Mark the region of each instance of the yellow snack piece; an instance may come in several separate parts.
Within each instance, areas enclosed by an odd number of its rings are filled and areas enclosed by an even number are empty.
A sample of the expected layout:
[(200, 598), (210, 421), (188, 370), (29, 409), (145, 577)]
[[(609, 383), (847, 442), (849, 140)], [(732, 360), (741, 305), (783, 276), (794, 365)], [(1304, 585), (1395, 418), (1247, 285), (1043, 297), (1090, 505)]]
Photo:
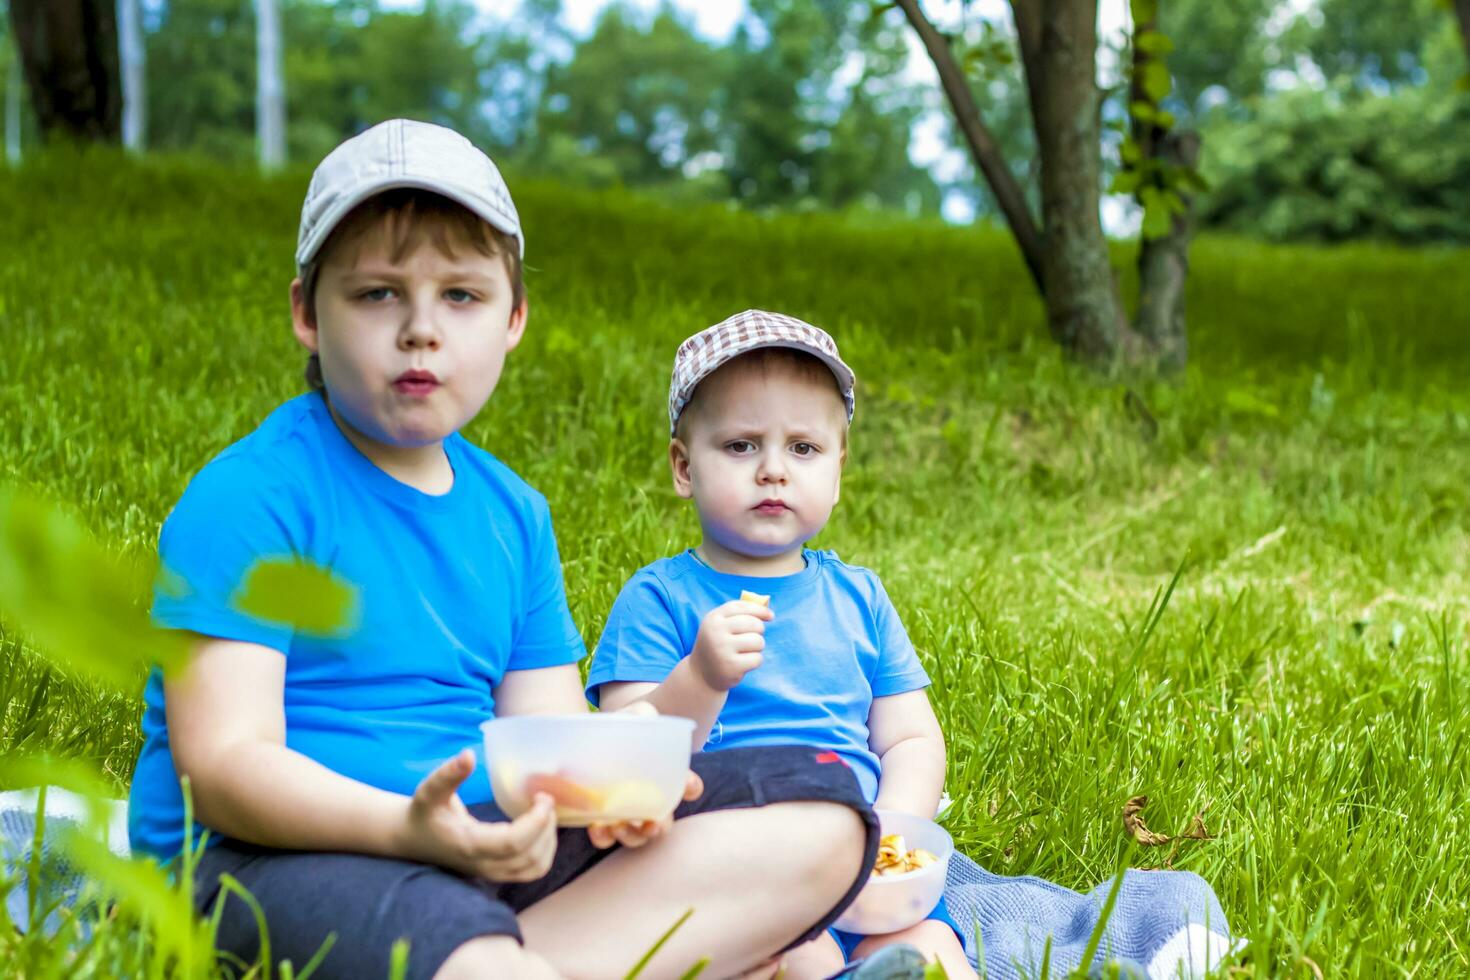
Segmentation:
[(743, 589), (738, 599), (743, 602), (747, 602), (762, 606), (769, 607), (770, 603), (770, 596), (756, 593)]
[(609, 817), (629, 819), (655, 819), (663, 814), (667, 806), (664, 795), (657, 785), (650, 780), (628, 779), (611, 783), (602, 787), (601, 812)]
[(937, 863), (937, 856), (924, 848), (907, 849), (903, 835), (894, 834), (881, 836), (877, 858), (870, 877), (879, 877), (907, 873)]

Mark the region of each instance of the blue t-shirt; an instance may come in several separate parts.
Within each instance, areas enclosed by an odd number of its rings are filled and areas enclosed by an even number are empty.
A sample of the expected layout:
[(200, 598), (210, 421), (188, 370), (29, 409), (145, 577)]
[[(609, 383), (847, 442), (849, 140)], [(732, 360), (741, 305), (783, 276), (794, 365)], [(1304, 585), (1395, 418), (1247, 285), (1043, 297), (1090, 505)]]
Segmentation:
[[(162, 569), (152, 615), (161, 626), (268, 646), (285, 656), (284, 702), (287, 746), (344, 775), (389, 791), (410, 795), (425, 774), (458, 751), (480, 744), (479, 724), (494, 715), (494, 690), (508, 671), (576, 663), (586, 652), (568, 610), (549, 510), (543, 497), (492, 456), (454, 434), (443, 445), (455, 476), (449, 493), (427, 495), (389, 476), (364, 457), (336, 427), (321, 395), (307, 394), (280, 405), (253, 433), (226, 449), (195, 476), (163, 526), (158, 544)], [(238, 586), (257, 560), (299, 558), (327, 569), (359, 590), (352, 624), (343, 636), (318, 638), (248, 616), (237, 608)], [(184, 809), (170, 748), (161, 678), (156, 670), (146, 685), (142, 748), (130, 792), (131, 846), (168, 860), (183, 843)], [(492, 798), (482, 766), (459, 790), (466, 804)]]
[(867, 722), (873, 699), (924, 688), (930, 682), (878, 577), (869, 570), (844, 564), (833, 552), (805, 550), (806, 568), (790, 576), (767, 578), (730, 575), (714, 571), (690, 551), (649, 564), (631, 577), (616, 601), (595, 652), (588, 679), (588, 698), (597, 703), (599, 685), (610, 682), (661, 682), (684, 656), (692, 652), (702, 619), (714, 608), (739, 597), (742, 589), (768, 595), (775, 618), (766, 624), (763, 662), (732, 689), (704, 750), (763, 745), (804, 744), (837, 752), (854, 771), (869, 802), (877, 796), (880, 762), (869, 746)]

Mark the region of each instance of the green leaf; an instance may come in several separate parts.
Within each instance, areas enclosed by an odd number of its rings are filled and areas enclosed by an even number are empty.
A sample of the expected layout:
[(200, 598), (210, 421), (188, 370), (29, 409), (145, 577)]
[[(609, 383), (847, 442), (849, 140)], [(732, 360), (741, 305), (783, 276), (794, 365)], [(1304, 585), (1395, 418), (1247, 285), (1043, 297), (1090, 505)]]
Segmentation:
[(1175, 115), (1171, 112), (1161, 109), (1156, 112), (1153, 120), (1155, 125), (1159, 128), (1165, 130), (1172, 129), (1176, 121)]
[(1148, 30), (1137, 35), (1133, 42), (1137, 49), (1153, 57), (1159, 57), (1167, 54), (1174, 50), (1174, 44), (1168, 36), (1157, 30)]
[(1142, 66), (1140, 80), (1140, 86), (1151, 102), (1158, 104), (1168, 95), (1172, 87), (1171, 77), (1164, 63), (1157, 61), (1150, 61)]
[(81, 524), (53, 504), (9, 488), (0, 488), (0, 618), (27, 634), (41, 653), (57, 665), (80, 672), (92, 681), (117, 690), (134, 691), (142, 671), (155, 662), (170, 671), (185, 662), (189, 645), (182, 635), (153, 628), (142, 605), (149, 590), (145, 567), (127, 565), (93, 539)]
[(238, 610), (257, 619), (290, 627), (303, 633), (318, 636), (345, 636), (356, 628), (359, 618), (357, 593), (355, 588), (324, 568), (296, 559), (266, 559), (258, 562), (249, 570), (233, 604)]
[(1142, 100), (1135, 100), (1129, 103), (1129, 114), (1142, 123), (1152, 123), (1156, 118), (1156, 110), (1152, 103)]
[(1129, 166), (1136, 165), (1141, 161), (1142, 157), (1141, 151), (1137, 143), (1131, 138), (1127, 138), (1122, 143), (1119, 150), (1120, 158), (1124, 164)]
[(1186, 168), (1181, 171), (1178, 182), (1198, 192), (1208, 192), (1211, 188), (1211, 184), (1198, 170), (1191, 168)]
[(1171, 227), (1171, 217), (1163, 196), (1156, 187), (1146, 187), (1139, 194), (1144, 210), (1141, 232), (1145, 239), (1156, 239), (1168, 234)]
[(1169, 213), (1174, 214), (1181, 214), (1185, 212), (1186, 208), (1184, 201), (1173, 189), (1165, 189), (1161, 195), (1163, 204)]
[(1141, 174), (1136, 169), (1125, 169), (1117, 172), (1114, 177), (1109, 189), (1109, 193), (1120, 194), (1130, 194), (1135, 192), (1139, 186)]
[(1158, 7), (1157, 0), (1130, 0), (1130, 11), (1134, 24), (1154, 21), (1157, 17)]
[(1226, 395), (1225, 399), (1227, 407), (1236, 412), (1275, 419), (1279, 417), (1280, 412), (1277, 406), (1260, 398), (1252, 392), (1242, 389), (1232, 389)]

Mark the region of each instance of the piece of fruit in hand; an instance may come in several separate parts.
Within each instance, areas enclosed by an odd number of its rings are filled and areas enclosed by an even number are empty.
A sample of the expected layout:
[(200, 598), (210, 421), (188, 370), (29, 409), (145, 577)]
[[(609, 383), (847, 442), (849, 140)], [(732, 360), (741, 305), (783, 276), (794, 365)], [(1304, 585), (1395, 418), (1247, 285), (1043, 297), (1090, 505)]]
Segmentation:
[(739, 600), (743, 602), (747, 602), (762, 606), (769, 607), (770, 603), (770, 596), (756, 593), (746, 590), (742, 590)]

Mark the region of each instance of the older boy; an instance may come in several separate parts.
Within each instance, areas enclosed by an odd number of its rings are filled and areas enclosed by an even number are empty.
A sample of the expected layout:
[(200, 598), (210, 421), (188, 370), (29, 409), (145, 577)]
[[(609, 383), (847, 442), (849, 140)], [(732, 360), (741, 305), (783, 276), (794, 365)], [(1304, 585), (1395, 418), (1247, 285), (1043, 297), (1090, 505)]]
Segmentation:
[[(608, 618), (588, 679), (588, 694), (606, 710), (642, 702), (696, 720), (696, 744), (718, 752), (797, 742), (823, 750), (822, 757), (849, 765), (875, 806), (932, 816), (941, 795), (946, 761), (943, 737), (925, 692), (929, 680), (877, 575), (803, 546), (824, 527), (837, 501), (854, 403), (854, 375), (825, 331), (785, 315), (748, 310), (687, 339), (676, 353), (669, 403), (671, 468), (677, 494), (693, 500), (704, 536), (699, 546), (641, 569), (625, 586)], [(951, 978), (974, 977), (954, 925), (941, 903), (928, 920), (892, 936), (823, 935), (787, 957), (791, 977), (823, 977), (840, 970), (846, 958), (904, 942), (941, 961)], [(746, 592), (768, 597), (769, 606), (744, 598)]]
[[(178, 588), (159, 589), (153, 615), (164, 626), (197, 634), (197, 654), (183, 677), (151, 677), (130, 807), (133, 845), (168, 861), (181, 852), (185, 811), (178, 776), (189, 776), (196, 816), (212, 833), (195, 875), (200, 911), (224, 901), (219, 947), (250, 961), (261, 946), (250, 911), (220, 892), (221, 874), (240, 880), (265, 910), (272, 955), (302, 965), (334, 933), (320, 976), (384, 977), (394, 940), (409, 939), (411, 977), (621, 976), (687, 908), (695, 914), (652, 961), (655, 975), (675, 975), (706, 955), (716, 976), (748, 969), (831, 920), (861, 885), (861, 866), (876, 844), (872, 816), (851, 778), (839, 779), (799, 749), (765, 750), (735, 766), (700, 757), (676, 822), (557, 831), (548, 798), (512, 822), (494, 808), (487, 779), (473, 773), (479, 724), (495, 714), (585, 711), (576, 664), (585, 653), (567, 608), (547, 502), (501, 463), (457, 434), (488, 400), (527, 323), (520, 220), (495, 165), (460, 135), (436, 126), (394, 119), (343, 143), (318, 166), (304, 204), (291, 303), (295, 336), (308, 351), (312, 392), (287, 402), (196, 474), (160, 533), (160, 559)], [(259, 560), (284, 557), (319, 564), (358, 588), (357, 622), (343, 636), (309, 636), (240, 612), (236, 589)], [(749, 853), (780, 853), (755, 864)]]

